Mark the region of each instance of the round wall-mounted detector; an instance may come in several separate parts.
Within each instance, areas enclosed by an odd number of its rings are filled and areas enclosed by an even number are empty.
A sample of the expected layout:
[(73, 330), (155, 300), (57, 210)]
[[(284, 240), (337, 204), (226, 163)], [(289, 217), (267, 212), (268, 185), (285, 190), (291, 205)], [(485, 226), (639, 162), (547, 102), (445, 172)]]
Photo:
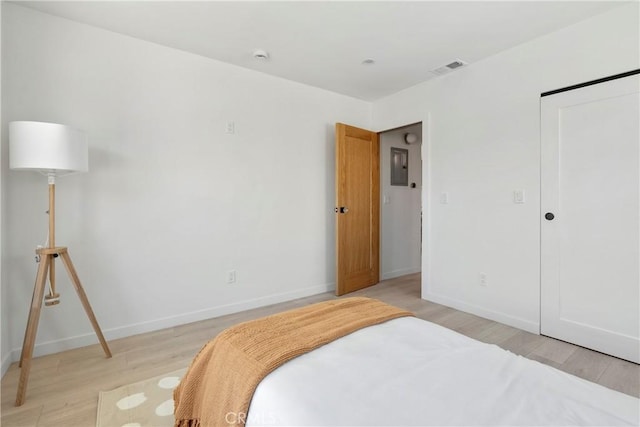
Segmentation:
[(268, 60), (269, 58), (269, 53), (263, 50), (259, 49), (253, 52), (253, 56), (255, 59), (262, 60)]
[(410, 133), (406, 133), (404, 136), (405, 143), (410, 144), (412, 144), (418, 141), (418, 138), (416, 134)]
[(363, 66), (364, 65), (373, 65), (375, 62), (375, 60), (370, 58), (368, 58), (362, 61)]

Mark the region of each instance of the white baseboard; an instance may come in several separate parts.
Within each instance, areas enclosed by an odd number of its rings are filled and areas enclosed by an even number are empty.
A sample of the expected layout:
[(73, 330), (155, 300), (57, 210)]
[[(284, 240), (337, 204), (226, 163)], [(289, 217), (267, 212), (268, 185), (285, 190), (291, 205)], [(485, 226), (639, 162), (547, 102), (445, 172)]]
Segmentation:
[[(242, 301), (197, 311), (167, 317), (111, 329), (104, 329), (103, 333), (107, 341), (163, 329), (176, 326), (213, 318), (301, 298), (335, 290), (335, 283), (330, 283), (277, 294)], [(86, 346), (98, 343), (96, 335), (92, 332), (85, 334), (37, 344), (34, 348), (34, 357)], [(19, 360), (21, 349), (16, 347), (4, 358), (8, 360), (5, 367), (5, 360), (2, 361), (3, 375), (12, 361)]]
[(416, 268), (412, 268), (395, 270), (387, 272), (383, 272), (381, 275), (381, 280), (387, 280), (406, 275), (411, 274), (417, 273), (421, 271), (421, 267), (414, 267)]
[(501, 323), (529, 332), (536, 334), (540, 334), (540, 327), (539, 322), (534, 322), (504, 313), (498, 312), (474, 305), (448, 297), (428, 292), (422, 295), (423, 299), (447, 306), (453, 308), (488, 319)]
[(7, 371), (12, 362), (13, 362), (12, 357), (12, 352), (8, 352), (2, 359), (1, 363), (0, 372), (0, 378), (2, 378)]

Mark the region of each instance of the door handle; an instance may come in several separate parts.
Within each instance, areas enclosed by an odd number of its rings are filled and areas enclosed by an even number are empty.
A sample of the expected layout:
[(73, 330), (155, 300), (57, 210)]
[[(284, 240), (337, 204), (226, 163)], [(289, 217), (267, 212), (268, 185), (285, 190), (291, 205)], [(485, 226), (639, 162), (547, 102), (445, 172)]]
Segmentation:
[(548, 211), (545, 215), (545, 219), (549, 221), (553, 220), (555, 217), (553, 213), (549, 212)]
[(348, 208), (343, 206), (344, 207), (336, 207), (335, 209), (335, 213), (341, 213), (343, 214), (348, 212), (349, 210)]

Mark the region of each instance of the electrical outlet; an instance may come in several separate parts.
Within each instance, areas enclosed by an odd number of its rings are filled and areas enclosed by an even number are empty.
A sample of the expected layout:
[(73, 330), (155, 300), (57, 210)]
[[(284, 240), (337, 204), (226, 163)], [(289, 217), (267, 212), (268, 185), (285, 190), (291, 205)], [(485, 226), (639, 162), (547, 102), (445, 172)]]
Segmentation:
[(487, 287), (488, 282), (487, 275), (486, 273), (481, 272), (479, 275), (479, 285), (485, 287)]
[(227, 283), (230, 284), (236, 283), (236, 272), (235, 270), (231, 270), (227, 272)]
[(513, 191), (513, 202), (517, 204), (521, 204), (525, 203), (525, 194), (524, 190), (520, 189), (518, 189)]
[(447, 192), (441, 192), (440, 195), (440, 204), (448, 204), (449, 202), (449, 193)]

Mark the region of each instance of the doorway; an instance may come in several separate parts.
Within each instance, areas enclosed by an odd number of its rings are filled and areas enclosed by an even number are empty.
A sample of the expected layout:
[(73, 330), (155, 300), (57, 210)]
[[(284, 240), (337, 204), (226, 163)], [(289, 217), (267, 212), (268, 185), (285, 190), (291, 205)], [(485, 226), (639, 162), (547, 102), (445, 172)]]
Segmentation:
[[(422, 208), (422, 161), (421, 157), (422, 139), (422, 122), (379, 133), (380, 145), (380, 211), (381, 215), (380, 226), (380, 279), (384, 280), (419, 272), (421, 268)], [(395, 172), (399, 169), (406, 172), (406, 180), (397, 180)], [(401, 154), (406, 152), (406, 160)]]
[[(377, 283), (380, 279), (380, 268), (385, 267), (381, 278), (386, 279), (420, 271), (421, 259), (421, 237), (422, 217), (421, 213), (422, 165), (421, 155), (422, 125), (418, 123), (378, 133), (339, 123), (336, 127), (336, 295), (342, 295)], [(385, 232), (385, 239), (382, 245), (385, 250), (385, 259), (381, 261), (380, 252), (381, 248), (380, 233)], [(380, 222), (381, 211), (387, 211), (383, 214), (384, 224)], [(382, 150), (380, 144), (381, 137), (384, 141)]]

